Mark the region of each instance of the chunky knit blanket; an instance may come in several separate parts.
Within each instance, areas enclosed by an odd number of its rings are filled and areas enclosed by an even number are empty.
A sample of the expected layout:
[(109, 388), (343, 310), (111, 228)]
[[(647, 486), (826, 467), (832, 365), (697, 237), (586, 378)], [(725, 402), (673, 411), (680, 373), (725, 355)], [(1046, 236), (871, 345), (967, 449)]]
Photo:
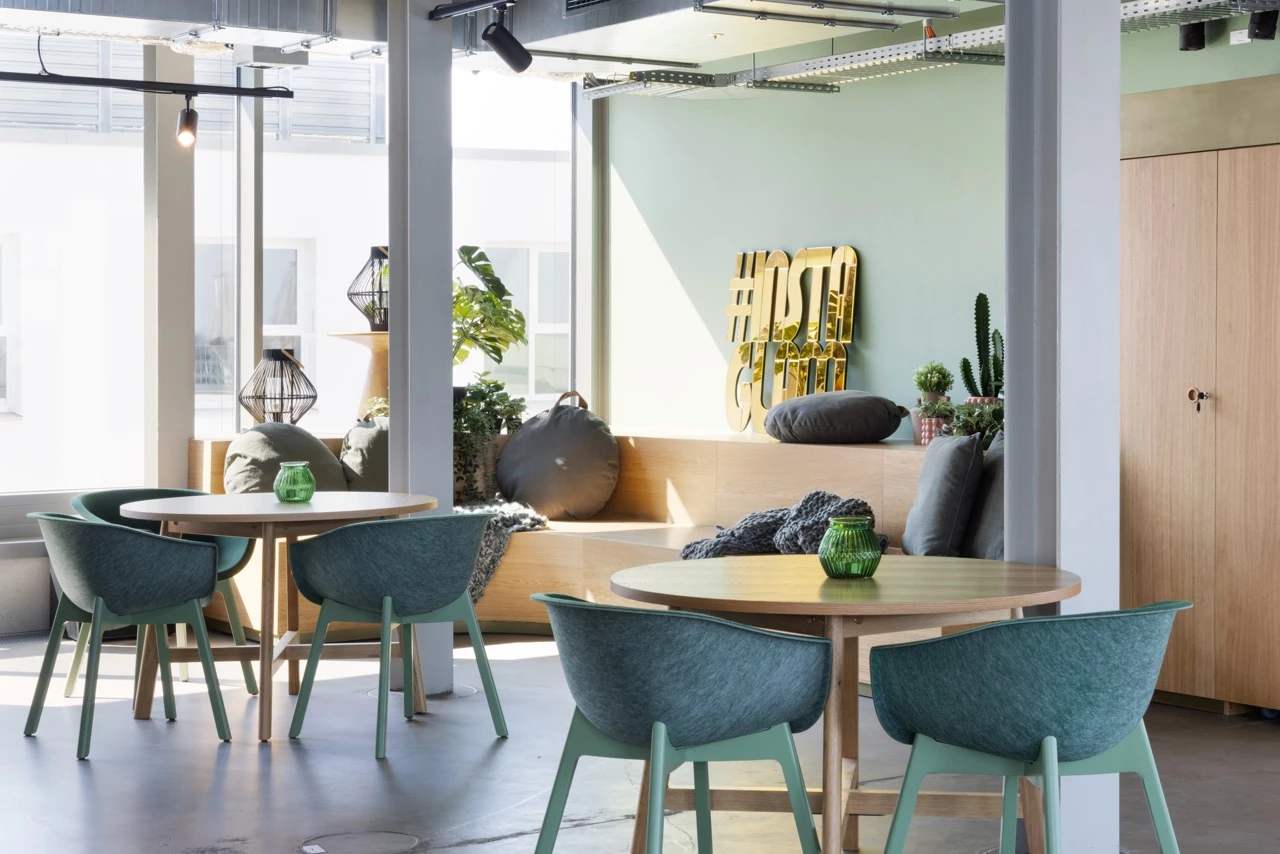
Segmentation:
[(480, 601), (489, 582), (493, 576), (508, 547), (511, 535), (516, 532), (538, 530), (547, 526), (547, 519), (524, 504), (501, 502), (467, 504), (456, 507), (454, 512), (461, 514), (491, 514), (495, 516), (487, 524), (478, 554), (474, 571), (468, 588), (473, 603)]
[[(831, 517), (839, 516), (869, 516), (873, 529), (875, 524), (874, 513), (866, 502), (858, 498), (845, 499), (824, 490), (808, 493), (795, 507), (762, 511), (750, 514), (731, 527), (721, 529), (714, 537), (689, 543), (681, 551), (682, 559), (689, 560), (738, 555), (775, 554), (816, 554)], [(888, 540), (880, 535), (881, 551), (887, 548)]]

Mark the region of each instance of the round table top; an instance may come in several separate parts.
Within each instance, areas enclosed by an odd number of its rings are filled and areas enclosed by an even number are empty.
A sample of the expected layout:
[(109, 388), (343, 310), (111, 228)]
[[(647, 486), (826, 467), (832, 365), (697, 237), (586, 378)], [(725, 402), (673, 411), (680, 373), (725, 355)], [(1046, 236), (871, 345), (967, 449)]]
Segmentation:
[(316, 492), (310, 502), (302, 503), (280, 503), (273, 493), (254, 493), (186, 496), (133, 502), (120, 506), (121, 515), (130, 518), (158, 521), (215, 523), (286, 523), (373, 519), (435, 509), (438, 503), (435, 497), (403, 493), (359, 492)]
[(816, 555), (758, 555), (660, 563), (623, 570), (611, 576), (611, 590), (618, 595), (643, 602), (693, 610), (762, 614), (872, 616), (960, 613), (1019, 608), (1058, 602), (1080, 593), (1080, 577), (1053, 567), (959, 558), (885, 555), (872, 579), (834, 580), (824, 574)]

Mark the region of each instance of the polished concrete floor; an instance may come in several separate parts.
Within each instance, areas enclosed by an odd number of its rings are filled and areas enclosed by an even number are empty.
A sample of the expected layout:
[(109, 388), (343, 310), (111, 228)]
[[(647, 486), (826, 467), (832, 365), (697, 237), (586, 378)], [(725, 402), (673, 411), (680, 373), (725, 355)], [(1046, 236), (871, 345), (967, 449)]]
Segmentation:
[[(469, 648), (455, 652), (458, 697), (431, 703), (430, 713), (409, 723), (397, 715), (399, 695), (393, 695), (387, 761), (373, 759), (376, 668), (372, 662), (323, 662), (301, 740), (286, 738), (293, 703), (279, 690), (274, 742), (264, 745), (255, 739), (256, 701), (246, 695), (236, 665), (218, 665), (235, 740), (218, 743), (198, 667), (179, 689), (177, 722), (163, 721), (157, 696), (155, 720), (135, 722), (130, 715), (131, 646), (109, 648), (104, 655), (91, 759), (75, 761), (79, 698), (63, 699), (58, 676), (36, 738), (21, 735), (43, 643), (37, 639), (0, 639), (0, 844), (5, 852), (93, 852), (97, 854), (287, 854), (324, 835), (389, 831), (420, 839), (414, 850), (456, 854), (529, 854), (532, 850), (572, 707), (550, 640), (491, 638), (491, 657), (511, 732), (509, 740), (495, 740), (483, 697), (466, 687), (480, 684)], [(1183, 852), (1280, 851), (1280, 725), (1254, 716), (1232, 718), (1155, 706), (1147, 719)], [(638, 763), (583, 760), (571, 797), (556, 854), (603, 854), (628, 851), (640, 771)], [(771, 815), (715, 814), (716, 850), (736, 854), (799, 851), (789, 817)], [(914, 852), (975, 854), (995, 849), (998, 829), (991, 821), (916, 819), (907, 850)], [(908, 749), (886, 739), (865, 699), (862, 705), (863, 779), (894, 788), (905, 764)], [(1123, 782), (1123, 848), (1133, 854), (1158, 851), (1136, 782)], [(773, 767), (745, 763), (712, 769), (712, 781), (771, 785), (781, 780)], [(669, 815), (666, 852), (695, 852), (691, 814)], [(406, 848), (378, 845), (361, 837), (321, 843), (329, 854), (386, 854)], [(798, 737), (802, 761), (811, 784), (819, 778), (819, 729)], [(863, 852), (879, 852), (888, 821), (866, 819)], [(959, 778), (932, 781), (931, 788), (979, 785)], [(57, 675), (65, 674), (71, 644), (65, 644)]]

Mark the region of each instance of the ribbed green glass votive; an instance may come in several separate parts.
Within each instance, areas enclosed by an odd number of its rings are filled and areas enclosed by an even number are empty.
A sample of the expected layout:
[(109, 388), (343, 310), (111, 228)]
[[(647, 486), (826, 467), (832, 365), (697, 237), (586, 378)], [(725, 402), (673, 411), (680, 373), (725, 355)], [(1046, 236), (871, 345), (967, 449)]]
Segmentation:
[(274, 492), (278, 500), (283, 503), (305, 503), (311, 500), (316, 488), (316, 482), (308, 463), (304, 462), (282, 462), (273, 486)]
[(820, 562), (826, 574), (833, 579), (870, 578), (878, 567), (881, 557), (879, 539), (871, 529), (871, 520), (866, 515), (830, 518), (829, 527), (820, 544), (818, 553)]

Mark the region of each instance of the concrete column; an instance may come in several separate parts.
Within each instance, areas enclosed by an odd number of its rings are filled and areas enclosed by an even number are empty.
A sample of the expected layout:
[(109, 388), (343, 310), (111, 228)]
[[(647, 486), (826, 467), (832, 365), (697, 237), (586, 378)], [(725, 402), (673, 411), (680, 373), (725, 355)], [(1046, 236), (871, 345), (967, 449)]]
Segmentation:
[[(1119, 607), (1119, 145), (1120, 63), (1119, 6), (1111, 0), (1010, 0), (1006, 5), (1007, 173), (1006, 394), (1007, 398), (1006, 553), (1009, 560), (1055, 564), (1083, 578), (1083, 594), (1062, 606), (1066, 614)], [(1062, 787), (1064, 851), (1115, 854), (1119, 844), (1118, 782), (1115, 776), (1068, 778)]]
[[(451, 21), (429, 22), (426, 14), (436, 3), (425, 0), (388, 0), (389, 70), (390, 232), (389, 253), (391, 268), (389, 385), (391, 417), (390, 439), (391, 489), (434, 495), (439, 499), (441, 513), (451, 510), (453, 486), (451, 304), (452, 232)], [(441, 693), (452, 689), (452, 625), (419, 627), (418, 634), (427, 693)]]
[(582, 85), (575, 84), (572, 91), (574, 123), (572, 158), (573, 201), (572, 206), (573, 259), (572, 292), (572, 387), (585, 394), (596, 412), (607, 418), (608, 404), (604, 382), (602, 334), (604, 264), (607, 250), (605, 192), (608, 186), (607, 99), (588, 100), (582, 96)]
[[(194, 426), (194, 149), (184, 149), (176, 142), (176, 126), (185, 101), (182, 96), (146, 94), (144, 100), (144, 334), (145, 398), (144, 481), (147, 486), (180, 487), (187, 486), (187, 446)], [(192, 83), (195, 61), (162, 47), (144, 47), (144, 79)]]

